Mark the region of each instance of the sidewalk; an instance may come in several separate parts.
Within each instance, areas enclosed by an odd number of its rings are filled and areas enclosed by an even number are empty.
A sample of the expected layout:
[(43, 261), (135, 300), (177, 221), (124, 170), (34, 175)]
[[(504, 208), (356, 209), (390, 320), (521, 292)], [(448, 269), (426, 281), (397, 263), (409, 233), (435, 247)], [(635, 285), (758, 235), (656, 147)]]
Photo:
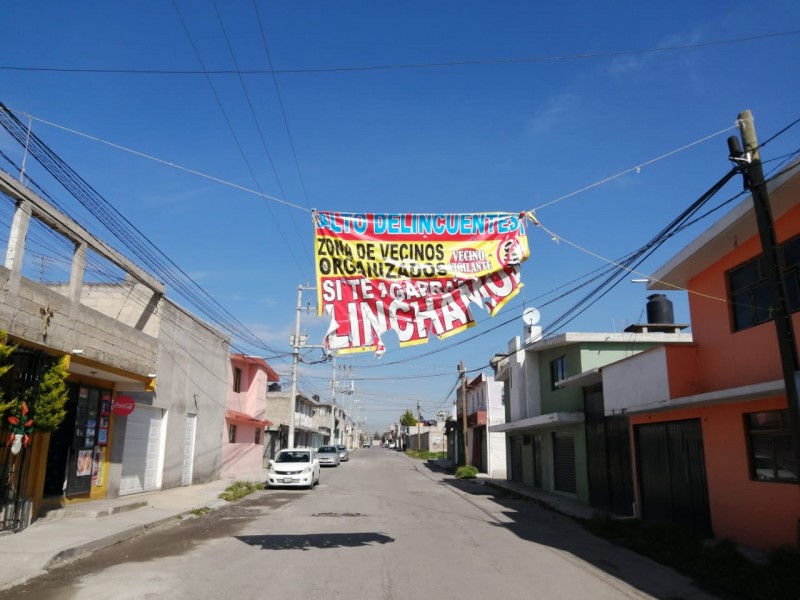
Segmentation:
[[(218, 497), (235, 479), (226, 479), (207, 483), (121, 497), (114, 499), (76, 504), (50, 512), (19, 533), (3, 535), (0, 547), (0, 590), (5, 590), (21, 584), (62, 563), (137, 536), (152, 529), (194, 516), (192, 511), (202, 508), (216, 508), (227, 503)], [(235, 480), (266, 481), (265, 471)]]
[[(577, 500), (557, 494), (548, 492), (519, 483), (502, 479), (491, 478), (484, 473), (479, 473), (475, 480), (481, 484), (505, 491), (515, 495), (535, 501), (544, 507), (567, 516), (588, 519), (595, 516), (608, 514), (589, 506)], [(448, 473), (452, 472), (453, 466), (451, 459), (438, 459), (428, 461), (438, 469)]]

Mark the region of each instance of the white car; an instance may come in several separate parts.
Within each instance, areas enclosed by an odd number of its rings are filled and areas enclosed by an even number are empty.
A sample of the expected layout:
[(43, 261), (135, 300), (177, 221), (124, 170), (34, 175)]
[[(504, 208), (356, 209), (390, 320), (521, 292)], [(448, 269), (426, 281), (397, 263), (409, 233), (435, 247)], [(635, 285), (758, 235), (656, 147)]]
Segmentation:
[(311, 489), (320, 481), (320, 464), (315, 450), (310, 448), (294, 448), (280, 450), (275, 458), (269, 461), (269, 466), (267, 482), (267, 487), (283, 486), (304, 487)]

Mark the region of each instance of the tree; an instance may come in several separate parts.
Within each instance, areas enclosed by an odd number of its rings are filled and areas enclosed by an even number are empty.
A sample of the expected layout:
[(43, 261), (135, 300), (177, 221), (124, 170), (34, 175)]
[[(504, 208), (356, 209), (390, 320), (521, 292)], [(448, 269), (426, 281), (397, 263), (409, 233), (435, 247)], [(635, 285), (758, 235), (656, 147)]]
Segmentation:
[(414, 416), (413, 412), (409, 409), (404, 412), (400, 420), (400, 424), (404, 426), (413, 426), (417, 424), (417, 420)]
[[(0, 330), (0, 381), (5, 376), (12, 367), (11, 357), (16, 350), (16, 346), (8, 344), (6, 331)], [(0, 421), (17, 403), (16, 399), (12, 399), (7, 401), (4, 400), (2, 391), (0, 388)]]
[(68, 391), (66, 381), (68, 372), (63, 359), (55, 361), (45, 373), (39, 388), (39, 396), (33, 407), (34, 430), (44, 432), (51, 432), (57, 429), (66, 415), (65, 405), (68, 399)]
[[(20, 432), (25, 434), (32, 431), (53, 432), (60, 424), (66, 415), (65, 405), (69, 396), (66, 383), (68, 372), (62, 358), (54, 361), (45, 373), (38, 387), (38, 398), (36, 398), (36, 389), (25, 390), (21, 396), (5, 400), (0, 390), (0, 422), (14, 430), (19, 429), (19, 423), (26, 423), (32, 419), (31, 426)], [(18, 346), (8, 344), (7, 332), (0, 331), (0, 380), (13, 367), (12, 356)]]

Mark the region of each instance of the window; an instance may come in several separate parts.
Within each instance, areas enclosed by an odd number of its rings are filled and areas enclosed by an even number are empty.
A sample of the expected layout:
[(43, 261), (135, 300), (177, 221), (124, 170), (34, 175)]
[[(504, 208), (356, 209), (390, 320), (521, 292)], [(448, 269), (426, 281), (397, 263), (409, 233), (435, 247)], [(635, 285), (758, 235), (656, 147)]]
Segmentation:
[(256, 444), (260, 444), (261, 440), (261, 428), (256, 426), (255, 431), (255, 436), (254, 443)]
[(745, 415), (748, 436), (752, 479), (759, 481), (792, 482), (798, 482), (798, 477), (788, 410), (778, 410), (756, 413), (750, 413)]
[[(772, 320), (771, 302), (767, 274), (767, 265), (763, 254), (729, 271), (727, 275), (730, 297), (732, 305), (732, 318), (734, 331), (739, 331)], [(782, 244), (778, 250), (782, 268), (787, 303), (790, 311), (794, 312), (800, 309), (800, 235)]]
[(556, 389), (556, 383), (565, 379), (566, 379), (566, 356), (563, 355), (550, 362), (551, 387), (552, 391)]
[(236, 441), (236, 434), (237, 426), (234, 424), (229, 424), (229, 428), (228, 432), (229, 442), (231, 443), (235, 443)]
[(236, 367), (233, 370), (233, 391), (237, 393), (241, 391), (241, 380), (242, 372), (240, 368)]

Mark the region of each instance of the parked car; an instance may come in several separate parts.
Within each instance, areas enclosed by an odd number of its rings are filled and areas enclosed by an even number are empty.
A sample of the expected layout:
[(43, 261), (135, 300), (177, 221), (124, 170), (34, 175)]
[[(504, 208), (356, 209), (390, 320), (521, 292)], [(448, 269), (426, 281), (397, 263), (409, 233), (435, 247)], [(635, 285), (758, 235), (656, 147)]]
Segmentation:
[(317, 450), (317, 455), (321, 466), (331, 466), (338, 467), (340, 463), (340, 454), (337, 446), (333, 445), (328, 445), (326, 446), (320, 446)]
[(340, 461), (344, 462), (349, 461), (349, 452), (346, 446), (344, 445), (337, 445), (338, 453), (339, 451)]
[(304, 487), (311, 489), (320, 481), (320, 464), (315, 450), (311, 448), (294, 448), (280, 450), (275, 458), (269, 461), (267, 487), (281, 486)]

